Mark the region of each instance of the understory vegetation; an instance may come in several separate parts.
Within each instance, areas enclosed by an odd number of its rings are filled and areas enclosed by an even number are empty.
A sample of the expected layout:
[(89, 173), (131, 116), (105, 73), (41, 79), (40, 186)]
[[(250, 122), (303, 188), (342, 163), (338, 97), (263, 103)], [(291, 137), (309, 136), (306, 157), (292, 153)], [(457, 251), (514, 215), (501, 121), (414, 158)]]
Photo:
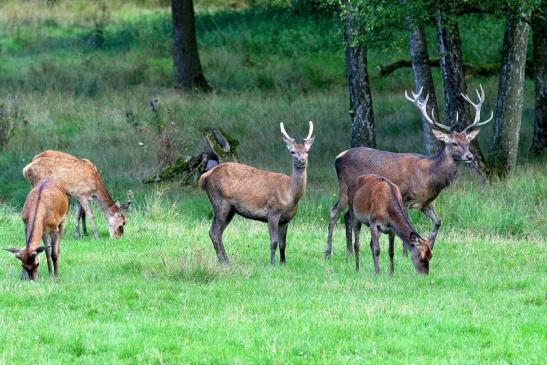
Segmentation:
[[(0, 3), (0, 123), (13, 129), (0, 146), (0, 233), (2, 248), (25, 245), (20, 211), (30, 186), (20, 172), (34, 155), (45, 149), (59, 149), (94, 161), (115, 199), (124, 200), (129, 189), (135, 197), (123, 238), (110, 241), (105, 220), (94, 206), (101, 239), (74, 239), (74, 218), (71, 210), (65, 237), (61, 243), (60, 278), (50, 278), (43, 263), (38, 283), (20, 282), (20, 264), (6, 251), (0, 257), (0, 363), (244, 363), (542, 363), (547, 356), (546, 304), (547, 276), (547, 177), (544, 159), (534, 159), (527, 153), (531, 143), (533, 114), (533, 80), (526, 80), (518, 170), (506, 180), (486, 184), (463, 166), (461, 180), (441, 194), (435, 205), (443, 223), (433, 254), (430, 276), (418, 277), (397, 240), (395, 276), (388, 276), (387, 240), (382, 240), (381, 275), (375, 277), (367, 244), (362, 245), (361, 273), (355, 273), (353, 258), (346, 259), (343, 226), (336, 227), (333, 258), (323, 260), (328, 213), (338, 194), (333, 158), (349, 146), (350, 130), (342, 37), (337, 16), (324, 9), (311, 11), (304, 1), (196, 1), (198, 42), (204, 73), (215, 91), (205, 95), (181, 93), (173, 88), (169, 1), (155, 0), (96, 2), (79, 1), (6, 1)], [(310, 119), (314, 121), (316, 139), (310, 153), (308, 188), (288, 232), (287, 265), (270, 267), (267, 225), (238, 218), (227, 228), (224, 241), (232, 266), (219, 267), (208, 233), (212, 213), (206, 194), (176, 182), (154, 185), (140, 182), (157, 173), (160, 146), (155, 128), (158, 118), (172, 129), (180, 157), (202, 150), (204, 129), (219, 126), (239, 140), (238, 154), (242, 162), (264, 169), (290, 173), (291, 160), (280, 138), (279, 121), (298, 139), (305, 137)], [(378, 66), (408, 57), (406, 34), (394, 31), (369, 49), (369, 63), (379, 149), (423, 153), (419, 113), (402, 95), (413, 87), (410, 68), (380, 78)], [(490, 16), (474, 14), (460, 19), (464, 61), (475, 64), (498, 63), (504, 24)], [(481, 83), (486, 93), (485, 116), (495, 105), (498, 78), (469, 78), (469, 93)], [(410, 221), (424, 234), (432, 229), (429, 219), (413, 210)], [(482, 129), (478, 139), (487, 154), (492, 126)], [(434, 29), (428, 29), (431, 57), (436, 57)], [(438, 70), (433, 70), (438, 97), (442, 96)]]

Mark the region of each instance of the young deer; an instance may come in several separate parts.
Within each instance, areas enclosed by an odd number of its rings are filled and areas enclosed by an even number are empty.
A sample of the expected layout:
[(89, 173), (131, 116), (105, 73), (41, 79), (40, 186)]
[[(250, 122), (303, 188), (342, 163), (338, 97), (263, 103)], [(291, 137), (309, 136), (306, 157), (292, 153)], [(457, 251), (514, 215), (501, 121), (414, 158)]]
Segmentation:
[[(443, 189), (449, 186), (456, 178), (458, 174), (458, 162), (470, 163), (475, 158), (469, 149), (469, 143), (476, 137), (479, 132), (477, 128), (487, 123), (492, 119), (492, 114), (487, 121), (479, 123), (481, 107), (485, 99), (482, 85), (477, 93), (479, 100), (476, 105), (465, 95), (461, 95), (475, 108), (475, 118), (472, 124), (460, 132), (452, 131), (450, 127), (438, 123), (431, 117), (427, 113), (426, 107), (428, 99), (428, 94), (424, 101), (420, 101), (421, 90), (411, 98), (405, 93), (406, 98), (415, 104), (433, 128), (432, 132), (436, 138), (444, 143), (443, 148), (436, 154), (430, 157), (409, 153), (395, 153), (363, 147), (352, 148), (339, 154), (334, 162), (339, 182), (339, 199), (330, 211), (327, 242), (325, 253), (326, 258), (330, 257), (332, 250), (332, 239), (333, 229), (340, 213), (348, 206), (348, 187), (358, 176), (366, 174), (375, 174), (386, 177), (400, 189), (405, 207), (413, 209), (419, 209), (433, 221), (435, 227), (427, 239), (433, 248), (441, 222), (434, 209), (433, 202)], [(346, 235), (351, 237), (350, 218), (346, 213)], [(352, 254), (353, 250), (350, 243), (346, 246), (348, 255)], [(347, 242), (352, 242), (350, 237)]]
[[(21, 249), (15, 248), (5, 249), (14, 254), (17, 259), (21, 260), (23, 269), (22, 279), (35, 280), (38, 278), (39, 259), (38, 254), (46, 250), (46, 252), (49, 274), (53, 271), (54, 275), (58, 276), (58, 261), (60, 250), (60, 240), (63, 234), (65, 218), (67, 214), (69, 202), (65, 191), (51, 180), (47, 179), (39, 182), (31, 191), (28, 195), (24, 204), (22, 217), (25, 227), (25, 234), (26, 238), (25, 247)], [(40, 245), (42, 239), (44, 244)]]
[(113, 201), (95, 165), (87, 159), (80, 159), (72, 155), (59, 151), (47, 150), (35, 156), (32, 161), (23, 170), (23, 175), (35, 186), (37, 182), (45, 178), (51, 178), (71, 196), (75, 197), (78, 201), (76, 213), (77, 222), (76, 231), (77, 236), (80, 237), (80, 221), (82, 221), (84, 235), (87, 235), (85, 220), (86, 214), (89, 218), (94, 232), (94, 238), (98, 239), (98, 233), (89, 203), (90, 198), (96, 199), (108, 221), (110, 238), (121, 238), (126, 220), (123, 213), (129, 206), (131, 202), (123, 204)]
[[(356, 270), (359, 271), (359, 251), (360, 247), (359, 238), (361, 222), (370, 227), (371, 237), (370, 245), (376, 274), (380, 273), (378, 260), (380, 252), (379, 239), (381, 233), (388, 233), (389, 239), (390, 273), (394, 273), (394, 234), (400, 237), (406, 247), (410, 249), (412, 261), (417, 273), (427, 275), (429, 271), (429, 262), (432, 256), (430, 244), (418, 235), (409, 222), (406, 210), (403, 205), (402, 197), (398, 187), (388, 180), (378, 175), (370, 174), (358, 177), (350, 186), (348, 190), (349, 200), (349, 214), (351, 218), (351, 224), (355, 237), (354, 247), (356, 264)], [(352, 245), (350, 240), (347, 245)]]
[(206, 192), (213, 207), (214, 217), (209, 233), (220, 262), (229, 263), (222, 241), (223, 232), (236, 213), (249, 219), (267, 222), (269, 230), (271, 251), (270, 263), (275, 265), (275, 255), (278, 244), (281, 263), (285, 263), (285, 253), (287, 229), (289, 223), (297, 211), (297, 205), (306, 190), (308, 153), (314, 141), (313, 132), (313, 124), (310, 120), (308, 136), (304, 140), (304, 144), (297, 144), (286, 132), (282, 122), (280, 126), (283, 140), (292, 156), (293, 162), (293, 169), (291, 177), (278, 173), (259, 170), (243, 164), (227, 162), (219, 165), (202, 175), (199, 181), (199, 186)]

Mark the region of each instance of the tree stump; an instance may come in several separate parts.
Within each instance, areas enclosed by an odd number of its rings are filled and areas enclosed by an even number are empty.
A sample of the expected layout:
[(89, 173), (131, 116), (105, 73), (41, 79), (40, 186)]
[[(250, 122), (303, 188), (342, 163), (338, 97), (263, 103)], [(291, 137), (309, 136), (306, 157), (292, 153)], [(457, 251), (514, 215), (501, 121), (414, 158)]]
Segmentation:
[(160, 170), (155, 176), (144, 179), (143, 183), (158, 183), (163, 181), (180, 180), (182, 185), (191, 185), (196, 186), (201, 174), (209, 170), (220, 163), (230, 161), (238, 162), (237, 149), (239, 141), (228, 134), (220, 128), (210, 128), (205, 131), (204, 139), (204, 151), (198, 155), (179, 158), (172, 164)]

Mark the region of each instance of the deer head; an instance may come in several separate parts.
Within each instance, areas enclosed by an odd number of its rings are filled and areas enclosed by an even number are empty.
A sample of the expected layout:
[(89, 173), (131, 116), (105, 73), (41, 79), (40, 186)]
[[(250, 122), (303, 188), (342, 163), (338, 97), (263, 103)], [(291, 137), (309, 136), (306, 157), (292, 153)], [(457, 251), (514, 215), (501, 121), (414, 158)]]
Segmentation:
[(109, 233), (111, 238), (118, 238), (122, 236), (124, 231), (124, 226), (126, 223), (126, 219), (123, 213), (128, 210), (132, 202), (133, 197), (133, 193), (130, 189), (127, 194), (128, 200), (126, 203), (121, 203), (117, 201), (115, 203), (112, 210), (113, 211), (108, 218), (109, 226)]
[(418, 236), (415, 232), (411, 232), (409, 238), (411, 257), (413, 264), (417, 273), (423, 275), (428, 275), (429, 271), (429, 262), (432, 258), (431, 247), (428, 241)]
[[(478, 135), (480, 129), (477, 128), (486, 124), (492, 120), (493, 116), (493, 112), (488, 120), (480, 123), (480, 112), (485, 99), (484, 90), (480, 84), (480, 92), (476, 90), (477, 95), (479, 100), (475, 105), (467, 95), (461, 94), (463, 98), (473, 106), (475, 110), (475, 117), (473, 123), (466, 127), (463, 131), (459, 132), (453, 131), (451, 127), (435, 122), (433, 110), (430, 118), (427, 112), (427, 102), (430, 94), (427, 94), (424, 100), (420, 100), (423, 86), (417, 94), (412, 92), (412, 98), (408, 96), (405, 89), (405, 95), (406, 99), (412, 102), (418, 108), (425, 119), (432, 126), (432, 132), (435, 138), (445, 143), (446, 148), (452, 157), (458, 161), (472, 162), (475, 158), (469, 149), (470, 142)], [(452, 125), (456, 125), (458, 121), (458, 114), (456, 114), (456, 121)]]
[(26, 280), (36, 280), (38, 277), (39, 258), (38, 254), (44, 251), (51, 246), (41, 246), (36, 248), (25, 248), (21, 249), (15, 248), (9, 248), (5, 250), (14, 254), (16, 258), (20, 260), (22, 263), (23, 270), (21, 279)]
[(283, 123), (280, 123), (280, 128), (283, 140), (287, 148), (291, 154), (293, 159), (293, 164), (295, 168), (301, 170), (306, 168), (308, 159), (308, 154), (311, 147), (314, 141), (313, 132), (313, 123), (311, 120), (309, 123), (309, 132), (307, 136), (304, 140), (303, 144), (297, 144), (293, 138), (289, 136), (285, 130)]

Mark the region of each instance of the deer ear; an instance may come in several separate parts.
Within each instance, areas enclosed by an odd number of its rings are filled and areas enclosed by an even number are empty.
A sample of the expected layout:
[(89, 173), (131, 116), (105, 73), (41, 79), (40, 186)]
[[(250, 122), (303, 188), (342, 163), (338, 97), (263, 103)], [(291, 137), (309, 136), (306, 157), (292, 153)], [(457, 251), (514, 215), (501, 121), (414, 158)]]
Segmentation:
[(127, 202), (122, 204), (118, 203), (117, 205), (120, 210), (124, 211), (128, 210), (131, 204), (131, 201), (129, 201)]
[(4, 248), (4, 250), (14, 254), (16, 254), (20, 253), (21, 250), (17, 248)]
[(311, 138), (304, 141), (304, 145), (306, 149), (306, 150), (308, 153), (310, 149), (314, 142), (315, 137), (311, 137)]
[(436, 129), (432, 128), (431, 131), (435, 138), (443, 142), (447, 143), (451, 142), (452, 139), (450, 135), (444, 133)]
[(419, 239), (415, 232), (411, 232), (409, 237), (409, 241), (415, 246), (419, 246)]
[(476, 138), (476, 137), (480, 131), (480, 129), (476, 129), (468, 133), (466, 133), (466, 138), (468, 142), (470, 142), (474, 139)]
[(46, 250), (46, 249), (51, 247), (51, 245), (47, 246), (41, 246), (36, 249), (36, 254), (38, 254)]
[(282, 139), (286, 146), (290, 153), (294, 151), (294, 144), (295, 144), (294, 140), (290, 140), (284, 137), (282, 137)]

